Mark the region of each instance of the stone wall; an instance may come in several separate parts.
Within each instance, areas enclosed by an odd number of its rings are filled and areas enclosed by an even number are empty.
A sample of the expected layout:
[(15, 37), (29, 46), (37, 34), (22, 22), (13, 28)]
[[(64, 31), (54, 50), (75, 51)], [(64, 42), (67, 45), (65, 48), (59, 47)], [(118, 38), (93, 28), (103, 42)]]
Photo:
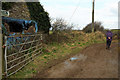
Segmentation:
[(11, 7), (13, 8), (9, 10), (10, 14), (9, 18), (10, 17), (18, 19), (22, 19), (29, 20), (31, 19), (30, 16), (29, 10), (25, 2), (17, 2)]

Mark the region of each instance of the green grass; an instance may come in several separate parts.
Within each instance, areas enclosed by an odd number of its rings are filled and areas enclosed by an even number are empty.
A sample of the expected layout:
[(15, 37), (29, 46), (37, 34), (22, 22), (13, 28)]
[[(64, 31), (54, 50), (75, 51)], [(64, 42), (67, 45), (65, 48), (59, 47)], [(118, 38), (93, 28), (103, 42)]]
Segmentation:
[(53, 32), (54, 31), (49, 31), (49, 34), (52, 34)]
[[(85, 40), (87, 39), (83, 37), (86, 37), (86, 35), (80, 36), (77, 34), (76, 35), (73, 39), (69, 39), (72, 41), (68, 43), (67, 41), (67, 43), (63, 42), (65, 43), (61, 43), (53, 42), (55, 43), (45, 45), (43, 49), (43, 54), (40, 55), (35, 58), (34, 61), (33, 61), (29, 64), (26, 66), (21, 70), (15, 74), (9, 77), (12, 78), (30, 78), (34, 75), (35, 75), (41, 71), (45, 69), (45, 67), (52, 65), (48, 63), (52, 63), (50, 62), (60, 60), (62, 59), (66, 59), (66, 57), (70, 56), (68, 55), (73, 55), (77, 54), (84, 48), (91, 45), (91, 44), (100, 43), (105, 43), (105, 40), (101, 39), (96, 39), (92, 38), (92, 33), (90, 36), (90, 40)], [(74, 42), (74, 43), (72, 42), (73, 40)]]

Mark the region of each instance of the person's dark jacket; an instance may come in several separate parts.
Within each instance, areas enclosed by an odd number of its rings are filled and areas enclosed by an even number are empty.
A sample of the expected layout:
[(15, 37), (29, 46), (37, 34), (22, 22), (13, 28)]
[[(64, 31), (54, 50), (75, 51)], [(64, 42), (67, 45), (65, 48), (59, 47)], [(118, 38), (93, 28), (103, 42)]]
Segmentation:
[(111, 31), (107, 31), (106, 35), (107, 39), (108, 40), (109, 40), (108, 37), (112, 37), (110, 39), (111, 42), (112, 40), (113, 33)]

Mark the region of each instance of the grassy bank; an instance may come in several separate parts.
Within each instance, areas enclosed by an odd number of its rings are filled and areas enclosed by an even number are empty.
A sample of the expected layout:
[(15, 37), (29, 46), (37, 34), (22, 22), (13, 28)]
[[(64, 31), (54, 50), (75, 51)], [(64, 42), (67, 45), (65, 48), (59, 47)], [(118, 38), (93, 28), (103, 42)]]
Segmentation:
[(73, 31), (69, 33), (62, 33), (63, 37), (67, 37), (67, 40), (69, 41), (65, 41), (61, 39), (61, 40), (56, 37), (55, 38), (60, 41), (59, 42), (55, 41), (49, 42), (51, 43), (43, 44), (44, 48), (43, 46), (43, 53), (40, 55), (36, 57), (36, 59), (26, 66), (21, 70), (15, 74), (9, 77), (12, 78), (30, 78), (34, 76), (38, 73), (41, 73), (53, 66), (67, 59), (76, 54), (77, 54), (84, 48), (91, 45), (91, 44), (100, 43), (104, 43), (105, 41), (105, 35), (100, 32), (98, 32), (87, 34), (81, 31)]

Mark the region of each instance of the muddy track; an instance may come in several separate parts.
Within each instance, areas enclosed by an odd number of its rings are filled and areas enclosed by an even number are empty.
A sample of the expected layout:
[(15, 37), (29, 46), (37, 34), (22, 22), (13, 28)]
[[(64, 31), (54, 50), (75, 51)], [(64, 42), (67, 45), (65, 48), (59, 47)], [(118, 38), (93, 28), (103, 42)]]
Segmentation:
[(43, 73), (39, 73), (33, 78), (118, 78), (118, 44), (116, 43), (112, 43), (111, 48), (110, 50), (106, 50), (105, 48), (105, 44), (95, 44), (88, 47), (84, 49), (79, 53), (73, 57), (69, 59), (68, 59), (65, 61), (50, 68)]

